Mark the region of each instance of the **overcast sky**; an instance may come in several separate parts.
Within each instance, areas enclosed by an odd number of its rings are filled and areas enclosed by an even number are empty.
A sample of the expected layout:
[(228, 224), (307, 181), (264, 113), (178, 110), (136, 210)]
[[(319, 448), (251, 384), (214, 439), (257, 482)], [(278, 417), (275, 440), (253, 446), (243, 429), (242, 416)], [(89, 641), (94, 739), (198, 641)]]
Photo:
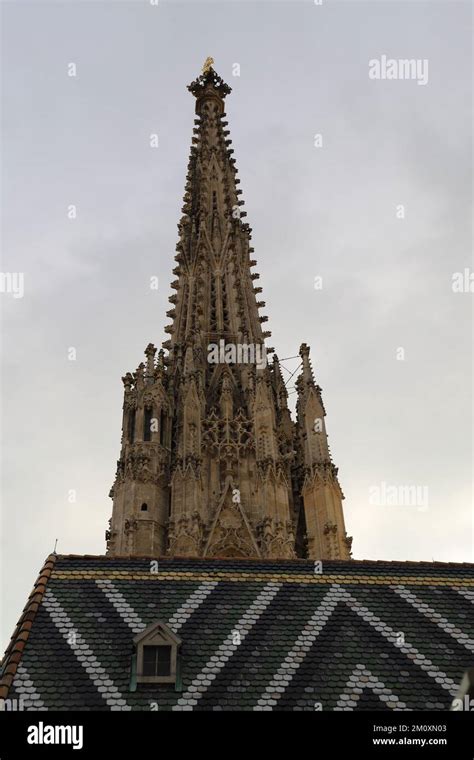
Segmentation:
[[(24, 272), (24, 298), (1, 292), (3, 327), (2, 553), (4, 576), (2, 643), (6, 644), (44, 560), (58, 538), (58, 552), (102, 554), (112, 503), (108, 496), (120, 447), (122, 375), (137, 368), (147, 343), (163, 341), (176, 241), (194, 116), (194, 98), (185, 88), (211, 54), (217, 71), (233, 89), (226, 108), (269, 321), (270, 341), (281, 357), (291, 357), (307, 341), (326, 408), (329, 440), (344, 492), (346, 521), (356, 559), (474, 561), (472, 491), (472, 293), (452, 291), (452, 275), (471, 267), (471, 14), (469, 2), (307, 2), (119, 2), (35, 2), (3, 2), (2, 77), (2, 272)], [(420, 84), (414, 79), (369, 79), (369, 60), (387, 58), (428, 60), (428, 83)], [(424, 499), (419, 505), (373, 503), (373, 488), (417, 486)], [(149, 290), (151, 276), (159, 276), (159, 291)], [(149, 147), (152, 133), (159, 135), (159, 148)], [(68, 206), (76, 205), (77, 219), (68, 219)], [(77, 77), (68, 76), (68, 64), (76, 64)], [(76, 361), (68, 360), (69, 348), (76, 349)], [(317, 276), (322, 277), (322, 290), (314, 290)]]

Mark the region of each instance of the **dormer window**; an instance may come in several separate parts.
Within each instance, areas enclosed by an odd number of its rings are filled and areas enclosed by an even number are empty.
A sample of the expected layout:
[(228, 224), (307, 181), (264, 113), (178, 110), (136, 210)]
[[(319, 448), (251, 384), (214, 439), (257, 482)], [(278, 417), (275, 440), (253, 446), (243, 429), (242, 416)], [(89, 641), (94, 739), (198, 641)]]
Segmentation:
[(171, 676), (171, 653), (172, 649), (171, 645), (163, 645), (153, 646), (145, 645), (143, 648), (143, 675), (149, 677), (149, 676), (166, 677)]
[(176, 682), (178, 651), (182, 641), (164, 622), (158, 621), (148, 626), (145, 630), (133, 639), (137, 649), (136, 666), (136, 683), (166, 683), (171, 684)]

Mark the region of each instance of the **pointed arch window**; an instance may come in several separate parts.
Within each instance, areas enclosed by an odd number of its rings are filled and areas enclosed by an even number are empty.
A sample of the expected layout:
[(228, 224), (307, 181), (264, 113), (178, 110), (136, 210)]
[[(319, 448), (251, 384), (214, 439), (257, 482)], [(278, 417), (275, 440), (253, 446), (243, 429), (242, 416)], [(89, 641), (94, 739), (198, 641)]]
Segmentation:
[(160, 432), (160, 444), (162, 445), (166, 445), (166, 414), (165, 410), (161, 409), (160, 414), (160, 422), (159, 426)]
[(135, 430), (136, 414), (136, 410), (132, 409), (129, 413), (128, 420), (128, 439), (129, 443), (133, 443), (135, 438)]
[(151, 428), (153, 416), (153, 411), (152, 406), (144, 409), (144, 422), (143, 441), (151, 441)]

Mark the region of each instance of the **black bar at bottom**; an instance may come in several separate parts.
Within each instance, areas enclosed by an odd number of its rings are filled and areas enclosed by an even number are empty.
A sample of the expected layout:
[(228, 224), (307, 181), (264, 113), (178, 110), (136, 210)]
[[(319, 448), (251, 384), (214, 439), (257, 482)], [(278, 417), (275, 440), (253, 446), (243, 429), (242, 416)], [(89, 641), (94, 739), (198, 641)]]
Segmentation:
[(350, 753), (362, 753), (362, 757), (449, 758), (453, 760), (471, 760), (474, 756), (474, 712), (343, 712), (288, 713), (284, 712), (117, 712), (0, 712), (0, 760), (16, 760), (24, 757), (91, 758), (104, 751), (116, 758), (135, 758), (140, 755), (169, 753), (181, 758), (187, 753), (203, 752), (210, 757), (241, 753), (244, 758), (262, 751), (262, 757), (268, 758), (270, 752), (308, 753), (312, 756), (333, 751), (335, 758), (350, 757)]

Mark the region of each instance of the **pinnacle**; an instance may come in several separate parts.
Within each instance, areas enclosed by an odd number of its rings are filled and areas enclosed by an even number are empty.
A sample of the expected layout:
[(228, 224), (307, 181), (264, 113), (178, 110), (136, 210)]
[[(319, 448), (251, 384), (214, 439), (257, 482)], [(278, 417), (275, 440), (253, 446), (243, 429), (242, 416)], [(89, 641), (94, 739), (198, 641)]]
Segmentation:
[(301, 376), (303, 380), (306, 384), (310, 384), (314, 385), (314, 379), (312, 367), (309, 359), (310, 349), (306, 343), (302, 343), (300, 347), (299, 353), (302, 359), (302, 372)]
[(154, 356), (157, 350), (154, 345), (153, 343), (149, 343), (146, 348), (144, 352), (147, 357), (150, 356)]

